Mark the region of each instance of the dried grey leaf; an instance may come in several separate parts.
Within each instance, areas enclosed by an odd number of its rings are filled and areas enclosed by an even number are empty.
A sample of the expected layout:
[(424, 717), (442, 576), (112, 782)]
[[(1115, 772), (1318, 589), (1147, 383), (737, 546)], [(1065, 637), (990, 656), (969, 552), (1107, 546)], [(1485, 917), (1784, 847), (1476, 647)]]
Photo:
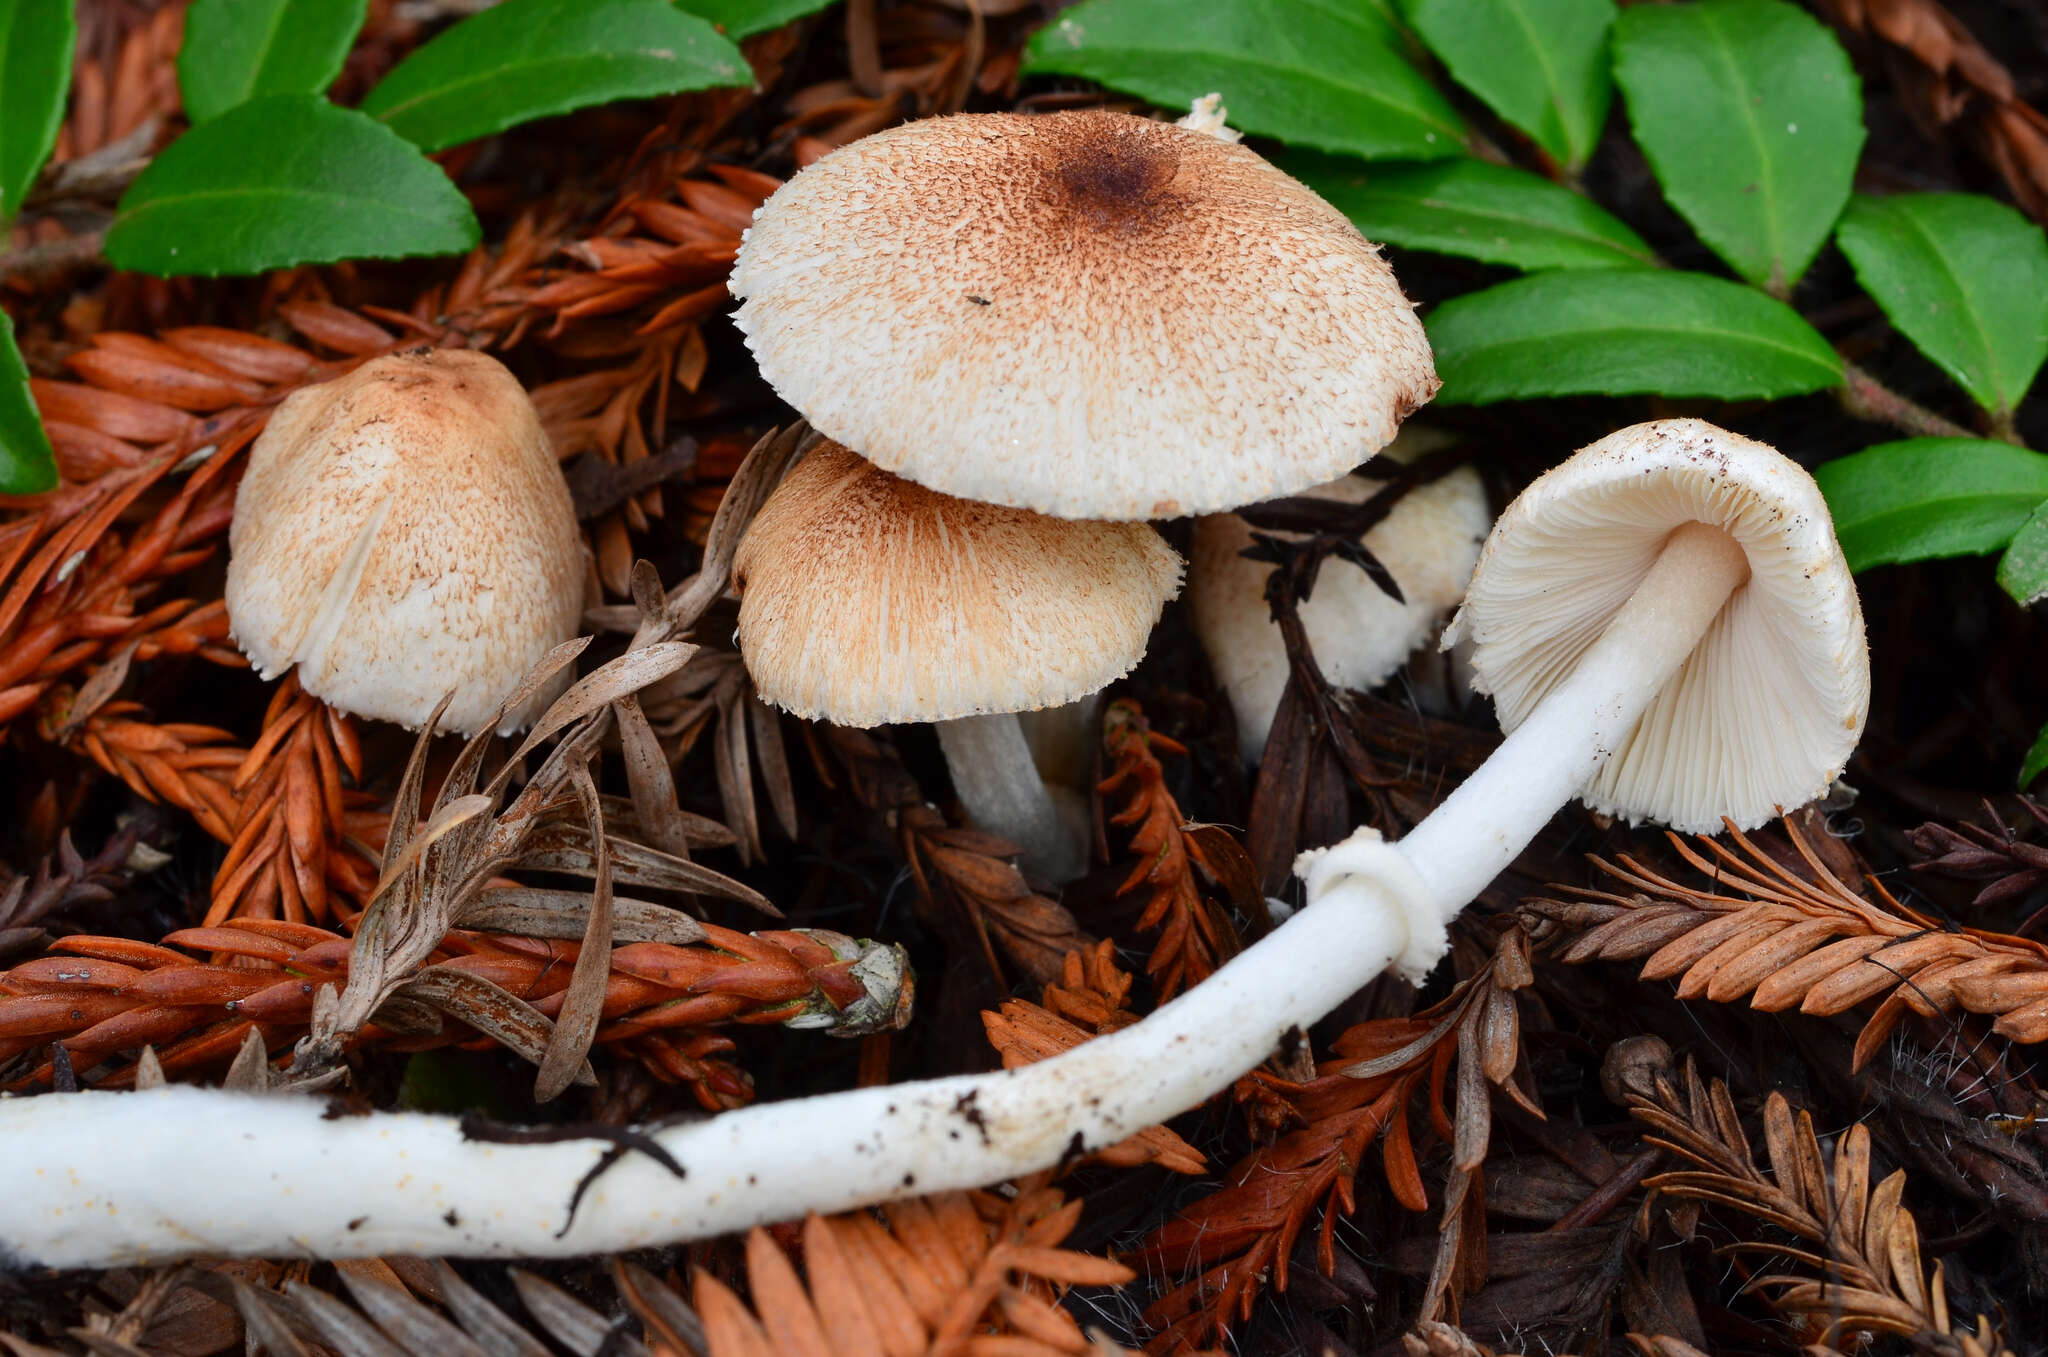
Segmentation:
[(398, 1289), (344, 1270), (337, 1274), (359, 1309), (398, 1345), (423, 1357), (489, 1357), (485, 1350), (453, 1323)]
[(797, 802), (789, 768), (780, 715), (760, 700), (749, 684), (745, 702), (753, 737), (754, 752), (778, 823), (787, 839), (796, 840), (799, 830)]
[[(273, 1082), (267, 1049), (259, 1028), (252, 1025), (245, 1037), (224, 1078), (223, 1088), (229, 1091), (263, 1093), (270, 1091)], [(159, 1066), (157, 1078), (162, 1079), (162, 1072)]]
[[(756, 890), (708, 868), (626, 840), (606, 838), (613, 878), (617, 883), (633, 887), (714, 895), (739, 901), (773, 917), (781, 917), (780, 911)], [(533, 843), (508, 865), (522, 869), (560, 872), (587, 877), (594, 876), (595, 856), (586, 834), (579, 836), (567, 826), (556, 826), (549, 833), (535, 834)]]
[(416, 739), (394, 802), (391, 823), (380, 865), (380, 877), (389, 876), (398, 857), (412, 837), (418, 822), (426, 765), (433, 738), (432, 733), (455, 694), (452, 689), (435, 708), (426, 725)]
[[(537, 1066), (542, 1061), (555, 1024), (530, 1004), (486, 978), (445, 963), (427, 967), (399, 987), (394, 996), (417, 1001), (476, 1029)], [(586, 1062), (574, 1081), (580, 1084), (595, 1084), (595, 1076)]]
[(1485, 1076), (1494, 1085), (1506, 1087), (1521, 1056), (1518, 1014), (1513, 996), (1502, 989), (1489, 987), (1481, 1024), (1480, 1040)]
[(153, 1045), (146, 1045), (139, 1056), (134, 1077), (134, 1088), (138, 1091), (146, 1091), (166, 1086), (167, 1082), (160, 1060)]
[(754, 801), (752, 777), (745, 724), (738, 709), (744, 674), (721, 684), (718, 691), (719, 728), (714, 747), (716, 775), (728, 825), (735, 836), (743, 865), (749, 865), (762, 855), (758, 816)]
[[(692, 849), (731, 847), (735, 841), (729, 829), (717, 820), (685, 810), (679, 813), (687, 835), (687, 844)], [(636, 809), (631, 798), (606, 794), (601, 797), (607, 824), (615, 837), (631, 839), (643, 838)], [(638, 700), (644, 701), (644, 693)]]
[(1444, 1035), (1454, 1026), (1461, 1022), (1469, 1008), (1469, 1001), (1456, 1006), (1427, 1033), (1393, 1052), (1345, 1067), (1339, 1072), (1348, 1077), (1359, 1079), (1375, 1078), (1403, 1068), (1434, 1048)]
[[(591, 897), (589, 892), (519, 886), (486, 888), (463, 912), (463, 928), (538, 938), (581, 938), (586, 928)], [(614, 940), (619, 943), (658, 942), (681, 946), (702, 942), (706, 935), (702, 925), (686, 913), (662, 904), (614, 895)]]
[(650, 1357), (644, 1344), (623, 1326), (628, 1320), (612, 1321), (596, 1313), (557, 1286), (521, 1269), (513, 1268), (508, 1271), (521, 1300), (540, 1326), (552, 1337), (579, 1357), (597, 1357), (601, 1350), (611, 1357)]
[(83, 727), (86, 721), (118, 691), (126, 679), (136, 649), (140, 640), (127, 643), (97, 669), (85, 683), (78, 688), (66, 711), (64, 720), (52, 737), (53, 743), (64, 744)]
[(612, 1267), (614, 1279), (621, 1292), (657, 1329), (655, 1337), (682, 1343), (693, 1357), (702, 1357), (708, 1353), (709, 1345), (699, 1316), (680, 1294), (642, 1267), (614, 1257)]
[(677, 857), (689, 857), (689, 835), (667, 758), (637, 699), (629, 695), (612, 704), (638, 824), (655, 846)]
[(431, 1265), (444, 1302), (470, 1335), (493, 1357), (552, 1357), (551, 1352), (521, 1325), (478, 1293), (443, 1260), (435, 1259)]
[(666, 641), (626, 652), (577, 681), (550, 706), (523, 739), (507, 763), (514, 766), (543, 741), (567, 727), (683, 667), (697, 651), (696, 645), (678, 641)]
[(1489, 1091), (1480, 1044), (1481, 1015), (1467, 1008), (1467, 1020), (1461, 1022), (1458, 1033), (1458, 1059), (1454, 1121), (1454, 1162), (1460, 1171), (1476, 1172), (1484, 1159), (1490, 1142), (1491, 1121)]
[(384, 998), (370, 1017), (370, 1021), (395, 1034), (405, 1036), (435, 1036), (441, 1033), (444, 1026), (439, 1010), (429, 1005), (396, 993), (410, 977)]
[(391, 1341), (370, 1322), (337, 1298), (298, 1280), (285, 1283), (284, 1292), (320, 1335), (323, 1344), (350, 1357), (417, 1357)]
[(594, 886), (587, 927), (557, 1021), (542, 1060), (536, 1083), (536, 1101), (546, 1102), (563, 1093), (587, 1066), (586, 1056), (596, 1033), (610, 970), (612, 939), (612, 882), (603, 819), (597, 791), (587, 769), (578, 769), (571, 780), (586, 813), (595, 850)]
[[(260, 1291), (238, 1278), (219, 1277), (227, 1286), (235, 1308), (241, 1317), (256, 1350), (267, 1353), (271, 1357), (310, 1357), (309, 1350), (287, 1320), (288, 1304), (273, 1293)], [(217, 1294), (205, 1286), (203, 1273), (199, 1285), (211, 1294)]]

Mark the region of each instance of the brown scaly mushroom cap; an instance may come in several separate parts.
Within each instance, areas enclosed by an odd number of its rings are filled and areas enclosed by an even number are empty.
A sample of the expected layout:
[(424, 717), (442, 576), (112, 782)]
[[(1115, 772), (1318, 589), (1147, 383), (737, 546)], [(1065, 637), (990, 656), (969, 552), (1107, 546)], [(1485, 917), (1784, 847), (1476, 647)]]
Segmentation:
[(1073, 701), (1123, 675), (1136, 663), (1164, 604), (1178, 591), (1182, 563), (1151, 528), (1142, 524), (1068, 521), (939, 494), (882, 471), (842, 446), (824, 441), (788, 474), (752, 523), (735, 557), (733, 584), (740, 597), (739, 644), (762, 699), (802, 716), (857, 727), (1036, 709)]
[[(473, 734), (544, 652), (578, 633), (584, 570), (582, 541), (566, 486), (531, 401), (517, 379), (496, 360), (469, 350), (422, 350), (376, 358), (343, 377), (297, 391), (280, 405), (251, 451), (232, 519), (226, 597), (234, 639), (266, 680), (297, 664), (303, 688), (342, 710), (419, 728), (451, 687), (456, 693), (438, 728)], [(506, 730), (525, 724), (552, 690), (503, 723)]]
[(1379, 252), (1334, 207), (1251, 151), (1199, 130), (1092, 109), (1047, 115), (955, 115), (894, 127), (833, 152), (793, 178), (759, 209), (731, 277), (738, 320), (766, 378), (817, 427), (890, 471), (949, 494), (1067, 517), (1135, 520), (1215, 511), (1301, 490), (1344, 474), (1392, 439), (1401, 420), (1432, 397), (1438, 385), (1424, 331)]

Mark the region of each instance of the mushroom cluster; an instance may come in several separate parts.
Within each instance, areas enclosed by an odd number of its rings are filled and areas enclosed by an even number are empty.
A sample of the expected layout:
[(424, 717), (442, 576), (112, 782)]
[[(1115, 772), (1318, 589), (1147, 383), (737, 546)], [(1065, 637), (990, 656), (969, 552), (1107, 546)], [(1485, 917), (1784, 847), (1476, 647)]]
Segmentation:
[[(646, 1133), (688, 1176), (677, 1179), (651, 1155), (626, 1156), (569, 1216), (592, 1164), (616, 1156), (610, 1140), (506, 1146), (468, 1141), (456, 1119), (402, 1113), (331, 1119), (311, 1100), (234, 1099), (192, 1087), (1, 1101), (0, 1253), (54, 1267), (163, 1262), (197, 1253), (433, 1254), (563, 1256), (673, 1243), (904, 1195), (975, 1187), (1051, 1167), (1181, 1113), (1228, 1086), (1389, 966), (1419, 977), (1443, 955), (1446, 924), (1573, 795), (1616, 813), (1704, 825), (1720, 814), (1747, 825), (1827, 789), (1862, 730), (1869, 683), (1860, 606), (1821, 497), (1807, 473), (1769, 448), (1693, 419), (1625, 428), (1535, 482), (1496, 524), (1452, 633), (1473, 637), (1475, 665), (1511, 731), (1496, 753), (1400, 843), (1366, 831), (1301, 859), (1309, 903), (1210, 977), (1136, 1024), (1021, 1069), (872, 1087), (755, 1106)], [(122, 1166), (93, 1180), (94, 1210), (75, 1210), (70, 1163)], [(402, 1153), (405, 1172), (357, 1174), (336, 1192), (332, 1164), (384, 1162)], [(138, 1140), (115, 1110), (135, 1105), (154, 1133)], [(450, 1235), (456, 1220), (487, 1222), (473, 1233)], [(232, 1115), (236, 1137), (215, 1133)]]
[[(792, 477), (763, 508), (739, 565), (742, 652), (765, 700), (849, 725), (935, 720), (963, 806), (981, 827), (1019, 842), (1028, 868), (1058, 881), (1080, 874), (1087, 856), (1077, 802), (1046, 786), (1041, 770), (1087, 740), (1093, 705), (1079, 701), (1132, 668), (1179, 577), (1178, 561), (1145, 520), (1212, 512), (1304, 489), (1347, 472), (1385, 444), (1438, 386), (1426, 337), (1385, 261), (1339, 211), (1228, 135), (1211, 98), (1179, 125), (1108, 111), (950, 116), (909, 123), (840, 148), (794, 177), (759, 209), (731, 274), (739, 324), (766, 377), (831, 443), (828, 470)], [(1039, 763), (1014, 713), (1066, 710), (1034, 723)], [(864, 514), (861, 550), (824, 546), (853, 539), (852, 513)]]

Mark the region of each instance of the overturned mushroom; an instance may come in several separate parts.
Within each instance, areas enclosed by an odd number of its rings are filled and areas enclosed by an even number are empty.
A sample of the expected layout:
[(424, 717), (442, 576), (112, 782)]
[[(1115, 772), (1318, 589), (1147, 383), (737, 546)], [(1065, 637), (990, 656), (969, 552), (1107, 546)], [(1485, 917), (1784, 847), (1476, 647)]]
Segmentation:
[[(466, 350), (420, 350), (373, 359), (342, 378), (299, 390), (282, 402), (251, 450), (232, 521), (225, 596), (234, 638), (264, 679), (297, 665), (301, 687), (341, 710), (419, 728), (450, 689), (455, 691), (439, 729), (473, 734), (542, 654), (576, 634), (583, 594), (583, 545), (567, 489), (531, 401), (517, 379), (492, 357)], [(507, 730), (522, 726), (559, 691), (559, 684), (504, 721)]]
[[(1800, 466), (1761, 444), (1693, 418), (1635, 424), (1593, 444), (1528, 486), (1496, 523), (1444, 645), (1471, 637), (1477, 688), (1492, 693), (1507, 740), (1401, 846), (1450, 918), (1573, 796), (1606, 813), (1712, 834), (1728, 819), (1744, 830), (1825, 793), (1859, 740), (1869, 704), (1869, 668), (1860, 603), (1819, 488)], [(1340, 887), (1352, 840), (1308, 856), (1310, 902)]]

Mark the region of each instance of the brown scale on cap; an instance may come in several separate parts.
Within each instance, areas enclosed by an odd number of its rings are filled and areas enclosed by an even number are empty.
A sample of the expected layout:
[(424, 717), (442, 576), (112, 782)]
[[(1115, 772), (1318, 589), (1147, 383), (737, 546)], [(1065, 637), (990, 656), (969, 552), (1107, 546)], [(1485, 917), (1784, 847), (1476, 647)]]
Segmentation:
[(882, 471), (838, 444), (822, 443), (788, 475), (756, 517), (737, 553), (732, 578), (740, 598), (740, 647), (762, 698), (803, 716), (858, 727), (1044, 708), (1072, 701), (1127, 673), (1141, 655), (1161, 608), (1178, 591), (1182, 563), (1157, 534), (1144, 524), (1068, 521), (939, 494)]
[(1135, 519), (1218, 510), (1303, 489), (1343, 474), (1393, 438), (1401, 417), (1432, 397), (1438, 385), (1424, 331), (1378, 251), (1331, 205), (1247, 149), (1195, 130), (1117, 113), (1089, 111), (1043, 115), (962, 115), (907, 124), (848, 145), (797, 175), (759, 210), (731, 279), (741, 325), (767, 379), (818, 428), (893, 472), (949, 494), (1074, 518)]

